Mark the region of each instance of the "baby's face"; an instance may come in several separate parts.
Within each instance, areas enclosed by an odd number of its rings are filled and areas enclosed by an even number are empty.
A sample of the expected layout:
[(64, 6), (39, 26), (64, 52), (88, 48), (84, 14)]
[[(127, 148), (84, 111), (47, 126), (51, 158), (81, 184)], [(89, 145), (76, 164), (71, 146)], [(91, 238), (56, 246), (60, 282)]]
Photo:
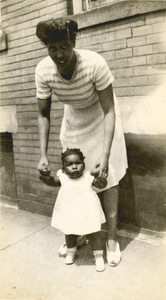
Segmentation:
[(63, 167), (65, 171), (66, 174), (71, 178), (75, 179), (79, 177), (83, 174), (85, 167), (84, 161), (81, 158), (80, 160), (80, 156), (76, 154), (73, 154), (66, 157), (65, 158), (63, 163)]

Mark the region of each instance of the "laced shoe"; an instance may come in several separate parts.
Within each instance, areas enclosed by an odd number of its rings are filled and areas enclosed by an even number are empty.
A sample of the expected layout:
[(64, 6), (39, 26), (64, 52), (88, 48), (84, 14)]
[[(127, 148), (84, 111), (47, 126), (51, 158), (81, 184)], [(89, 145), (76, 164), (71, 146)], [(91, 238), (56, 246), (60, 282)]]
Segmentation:
[[(61, 257), (65, 257), (67, 254), (67, 248), (66, 243), (63, 243), (58, 250), (58, 255)], [(77, 241), (77, 247), (79, 247), (83, 245), (84, 244), (88, 244), (89, 241), (87, 240), (86, 236), (78, 236)]]
[(105, 270), (105, 268), (103, 256), (103, 251), (93, 251), (96, 268), (96, 271), (99, 272), (101, 272)]
[(76, 252), (77, 251), (68, 251), (68, 252), (65, 259), (65, 264), (68, 265), (73, 264), (75, 260)]
[(65, 243), (63, 243), (58, 250), (58, 254), (60, 257), (64, 256), (64, 258), (67, 254), (67, 247)]

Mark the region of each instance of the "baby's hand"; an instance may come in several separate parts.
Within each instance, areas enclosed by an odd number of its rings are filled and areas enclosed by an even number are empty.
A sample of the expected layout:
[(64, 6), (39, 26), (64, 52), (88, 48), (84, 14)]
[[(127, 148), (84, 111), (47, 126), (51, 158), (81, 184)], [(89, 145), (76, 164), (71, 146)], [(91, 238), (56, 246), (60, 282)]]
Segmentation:
[(57, 181), (55, 177), (54, 179), (54, 176), (51, 176), (51, 172), (49, 171), (42, 171), (40, 169), (38, 175), (40, 180), (44, 183), (49, 186), (60, 186), (60, 185), (59, 177)]
[(95, 177), (93, 182), (93, 186), (95, 186), (97, 188), (102, 189), (106, 187), (107, 186), (107, 182), (106, 178), (96, 177)]

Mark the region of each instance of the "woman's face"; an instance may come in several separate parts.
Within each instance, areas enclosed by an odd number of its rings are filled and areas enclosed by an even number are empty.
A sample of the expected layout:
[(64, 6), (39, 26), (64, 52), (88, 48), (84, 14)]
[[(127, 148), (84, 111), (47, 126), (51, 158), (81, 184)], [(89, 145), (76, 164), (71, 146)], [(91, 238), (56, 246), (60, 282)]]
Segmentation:
[(75, 66), (75, 54), (73, 50), (74, 46), (74, 44), (71, 40), (67, 39), (66, 39), (53, 43), (48, 43), (47, 45), (48, 53), (51, 58), (55, 64), (56, 64), (61, 75), (70, 73), (71, 69), (74, 70)]

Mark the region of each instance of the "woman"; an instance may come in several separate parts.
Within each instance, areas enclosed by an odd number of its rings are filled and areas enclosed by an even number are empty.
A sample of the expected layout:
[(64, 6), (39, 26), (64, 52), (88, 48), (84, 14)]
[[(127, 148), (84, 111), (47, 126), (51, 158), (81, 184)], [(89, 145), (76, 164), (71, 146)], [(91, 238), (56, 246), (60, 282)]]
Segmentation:
[(47, 154), (47, 150), (50, 124), (50, 117), (51, 97), (54, 93), (59, 100), (64, 103), (64, 115), (61, 128), (60, 138), (64, 152), (67, 148), (80, 148), (85, 156), (86, 170), (92, 170), (92, 174), (103, 178), (107, 178), (108, 183), (100, 195), (108, 226), (108, 237), (106, 245), (106, 252), (107, 260), (110, 266), (115, 266), (121, 261), (121, 255), (118, 243), (116, 239), (117, 212), (118, 204), (118, 184), (120, 179), (125, 175), (127, 164), (126, 151), (124, 137), (121, 124), (118, 104), (112, 88), (113, 77), (104, 59), (97, 53), (87, 50), (74, 49), (77, 30), (77, 24), (75, 21), (62, 18), (57, 18), (38, 23), (36, 33), (37, 37), (46, 45), (48, 52), (48, 56), (38, 63), (36, 70), (36, 83), (39, 112), (38, 119), (41, 154), (41, 158), (38, 167), (39, 171), (45, 169), (50, 170)]

